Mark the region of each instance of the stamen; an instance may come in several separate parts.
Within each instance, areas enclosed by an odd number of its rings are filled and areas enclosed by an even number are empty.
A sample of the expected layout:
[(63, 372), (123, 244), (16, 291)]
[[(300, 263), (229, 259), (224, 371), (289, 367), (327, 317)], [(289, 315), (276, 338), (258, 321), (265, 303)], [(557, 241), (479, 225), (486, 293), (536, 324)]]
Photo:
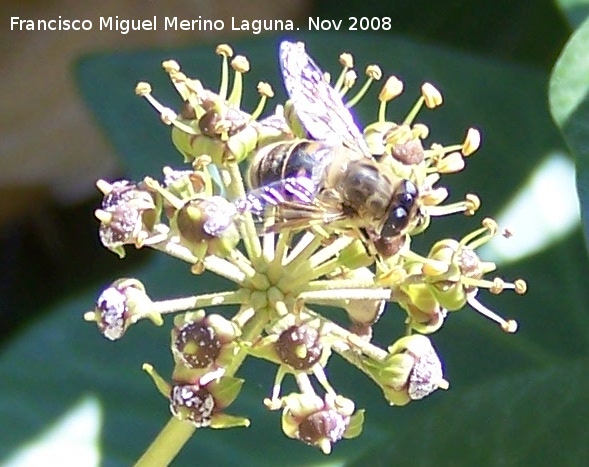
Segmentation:
[(515, 286), (514, 290), (516, 294), (521, 295), (525, 294), (527, 291), (527, 283), (522, 279), (518, 279), (513, 282)]
[(467, 246), (471, 249), (475, 249), (481, 246), (486, 243), (494, 237), (498, 232), (499, 228), (497, 224), (493, 219), (489, 218), (485, 218), (482, 222), (483, 227), (472, 232), (466, 235), (461, 239), (459, 243), (461, 247)]
[(443, 99), (441, 94), (438, 89), (434, 87), (431, 83), (426, 82), (422, 85), (421, 89), (425, 104), (428, 108), (432, 109), (439, 106), (443, 103)]
[(424, 97), (420, 96), (406, 117), (402, 124), (405, 125), (411, 125), (411, 124), (421, 109), (424, 103)]
[(354, 68), (354, 64), (353, 55), (349, 53), (341, 53), (339, 57), (339, 61), (342, 66), (348, 69)]
[[(343, 67), (337, 80), (333, 87), (337, 92), (341, 91), (344, 81), (346, 73), (353, 68), (354, 64), (353, 56), (349, 53), (342, 53), (339, 58), (339, 62)], [(329, 76), (326, 76), (326, 81), (329, 82)]]
[(448, 189), (443, 187), (438, 187), (440, 188), (431, 189), (424, 192), (420, 195), (420, 200), (424, 206), (436, 206), (440, 204), (445, 200), (446, 200), (449, 195)]
[(479, 131), (473, 128), (469, 128), (466, 136), (464, 141), (462, 145), (462, 153), (464, 156), (468, 156), (475, 152), (480, 147), (481, 139), (481, 135)]
[(426, 139), (429, 135), (429, 127), (424, 124), (420, 123), (415, 123), (412, 128), (412, 132), (415, 138), (424, 139)]
[[(235, 315), (231, 319), (232, 322), (236, 324), (239, 328), (243, 328), (249, 320), (255, 316), (256, 310), (253, 306), (249, 305), (243, 305)], [(243, 303), (248, 303), (248, 301), (244, 301)]]
[(136, 86), (135, 91), (136, 95), (143, 96), (152, 92), (152, 89), (150, 84), (146, 82), (138, 82)]
[(362, 87), (354, 97), (346, 102), (346, 107), (350, 108), (354, 106), (365, 94), (374, 80), (378, 80), (382, 77), (382, 73), (380, 69), (377, 65), (369, 65), (366, 69), (366, 74), (368, 78)]
[(230, 45), (226, 44), (220, 44), (216, 47), (215, 52), (217, 54), (226, 57), (232, 57), (234, 52)]
[(393, 146), (397, 144), (405, 144), (413, 139), (414, 135), (412, 131), (410, 126), (406, 125), (397, 125), (389, 130), (384, 136), (385, 142), (388, 146)]
[(422, 273), (429, 276), (437, 276), (445, 273), (449, 270), (449, 265), (445, 262), (425, 257), (414, 252), (410, 250), (400, 252), (400, 254), (409, 261), (414, 261), (423, 264), (422, 268)]
[(160, 116), (160, 120), (167, 125), (171, 125), (177, 120), (178, 116), (178, 114), (170, 108), (163, 108), (161, 113)]
[(220, 100), (218, 96), (210, 92), (206, 91), (199, 80), (191, 79), (187, 78), (183, 73), (178, 73), (172, 81), (177, 91), (185, 102), (187, 102), (193, 111), (195, 115), (190, 117), (192, 119), (199, 119), (207, 112), (203, 107), (203, 100), (206, 96), (209, 101), (213, 98), (207, 94), (209, 94)]
[(187, 102), (190, 91), (187, 87), (186, 83), (188, 80), (187, 76), (182, 72), (181, 72), (177, 63), (173, 61), (172, 65), (166, 65), (167, 62), (164, 62), (164, 69), (168, 72), (170, 80), (183, 100)]
[(160, 113), (160, 117), (165, 124), (172, 125), (191, 135), (195, 135), (197, 134), (193, 128), (180, 121), (177, 114), (171, 109), (162, 105), (162, 104), (151, 95), (151, 86), (147, 83), (141, 82), (137, 84), (135, 90), (136, 94), (144, 98)]
[[(290, 268), (290, 270), (295, 271), (299, 270), (313, 272), (311, 269), (310, 271), (306, 265), (303, 270), (302, 264), (308, 261), (311, 256), (321, 245), (323, 238), (319, 235), (314, 234), (313, 237), (302, 249), (298, 250), (298, 244), (292, 251), (287, 259), (287, 263), (283, 266)], [(308, 282), (310, 278), (305, 274), (300, 274), (297, 279)], [(304, 236), (299, 243), (302, 243), (305, 238)]]
[(166, 60), (162, 62), (162, 67), (165, 71), (167, 73), (170, 75), (174, 75), (175, 73), (179, 72), (181, 68), (177, 61), (173, 60)]
[(386, 122), (386, 108), (387, 102), (399, 96), (403, 91), (404, 86), (403, 82), (399, 80), (396, 76), (390, 76), (385, 83), (379, 94), (378, 98), (380, 102), (378, 114), (378, 122)]
[(350, 70), (345, 73), (342, 89), (341, 87), (341, 89), (340, 94), (343, 98), (349, 90), (353, 87), (357, 79), (357, 75), (355, 71), (354, 70)]
[(219, 95), (221, 99), (226, 100), (229, 82), (228, 58), (233, 56), (233, 50), (229, 45), (225, 44), (219, 44), (214, 52), (222, 57), (221, 74), (221, 79), (219, 89)]
[(248, 72), (250, 68), (248, 60), (244, 56), (238, 55), (231, 61), (231, 65), (235, 72), (232, 90), (230, 95), (227, 100), (228, 103), (238, 108), (240, 107), (243, 90), (243, 74)]
[(385, 101), (387, 102), (399, 96), (403, 91), (404, 87), (404, 83), (395, 76), (391, 75), (384, 84), (379, 94), (378, 99), (380, 102)]
[(424, 151), (426, 159), (431, 160), (434, 165), (445, 155), (452, 153), (457, 151), (462, 152), (463, 146), (458, 144), (446, 146), (441, 146), (443, 145), (437, 143), (433, 143), (430, 148)]
[(439, 161), (436, 166), (438, 172), (443, 174), (446, 173), (455, 173), (463, 170), (465, 166), (465, 162), (463, 157), (460, 152), (451, 152)]
[(251, 120), (256, 120), (261, 114), (264, 108), (268, 98), (274, 97), (274, 92), (271, 86), (267, 83), (263, 82), (258, 82), (257, 90), (260, 95), (260, 100), (257, 106), (251, 115)]
[(307, 274), (299, 276), (293, 283), (296, 286), (301, 285), (312, 280), (325, 276), (327, 276), (335, 271), (342, 266), (338, 258), (331, 258), (333, 259), (324, 262), (312, 269), (311, 274)]
[(161, 186), (159, 182), (154, 179), (150, 177), (145, 177), (144, 182), (147, 187), (155, 191), (161, 195), (165, 200), (169, 202), (174, 209), (179, 210), (185, 205), (185, 201), (179, 198), (163, 187)]
[(436, 216), (443, 216), (461, 212), (464, 212), (468, 216), (474, 215), (480, 206), (480, 200), (475, 194), (466, 194), (466, 200), (442, 206), (424, 206), (427, 215)]
[(476, 212), (480, 207), (481, 203), (480, 199), (477, 195), (473, 194), (467, 194), (465, 198), (466, 208), (465, 215), (470, 216), (474, 215)]
[(498, 323), (505, 332), (510, 333), (515, 333), (518, 326), (516, 320), (506, 320), (501, 317), (488, 308), (483, 305), (476, 299), (476, 295), (477, 291), (475, 291), (467, 295), (467, 301), (473, 309), (482, 315)]

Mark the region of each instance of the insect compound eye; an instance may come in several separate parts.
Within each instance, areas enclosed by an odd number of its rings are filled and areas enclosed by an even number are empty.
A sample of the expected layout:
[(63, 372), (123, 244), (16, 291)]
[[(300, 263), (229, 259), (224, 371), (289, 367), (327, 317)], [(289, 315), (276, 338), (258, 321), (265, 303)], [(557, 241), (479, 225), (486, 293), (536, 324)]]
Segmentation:
[(409, 214), (407, 209), (402, 206), (398, 205), (390, 211), (387, 219), (384, 224), (381, 234), (382, 237), (392, 237), (400, 234), (403, 229), (407, 226), (409, 218)]
[(381, 233), (382, 237), (393, 237), (401, 234), (409, 223), (418, 195), (418, 190), (414, 183), (407, 179), (404, 179), (394, 192), (391, 203), (388, 217), (385, 222)]
[(397, 206), (403, 206), (406, 210), (410, 210), (414, 204), (417, 198), (418, 194), (417, 188), (414, 183), (405, 178), (395, 192), (393, 199), (393, 204)]

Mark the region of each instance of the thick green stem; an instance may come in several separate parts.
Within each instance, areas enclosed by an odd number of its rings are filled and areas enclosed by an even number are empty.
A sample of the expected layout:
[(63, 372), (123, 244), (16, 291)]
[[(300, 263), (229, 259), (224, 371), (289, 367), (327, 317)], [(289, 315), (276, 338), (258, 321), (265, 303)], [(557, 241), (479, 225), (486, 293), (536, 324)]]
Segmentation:
[(190, 423), (186, 421), (171, 417), (171, 418), (152, 443), (135, 464), (135, 467), (144, 467), (165, 466), (169, 465), (190, 437), (194, 434), (196, 427)]

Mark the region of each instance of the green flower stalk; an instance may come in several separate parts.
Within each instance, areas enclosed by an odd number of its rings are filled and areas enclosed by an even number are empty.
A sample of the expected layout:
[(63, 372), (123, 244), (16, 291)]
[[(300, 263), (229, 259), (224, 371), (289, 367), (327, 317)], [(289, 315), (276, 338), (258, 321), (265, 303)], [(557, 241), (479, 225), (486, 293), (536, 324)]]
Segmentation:
[[(403, 92), (403, 81), (389, 76), (380, 93), (377, 121), (369, 124), (352, 144), (369, 149), (377, 161), (366, 166), (384, 171), (396, 186), (387, 210), (390, 225), (375, 215), (371, 224), (362, 217), (380, 200), (360, 191), (340, 193), (324, 180), (306, 179), (303, 164), (296, 176), (276, 177), (288, 165), (300, 162), (302, 148), (329, 151), (317, 160), (324, 165), (340, 164), (321, 141), (315, 141), (310, 123), (331, 125), (299, 103), (301, 99), (323, 98), (344, 120), (347, 112), (383, 74), (375, 64), (366, 68), (367, 80), (344, 107), (340, 96), (349, 94), (356, 80), (351, 54), (341, 55), (342, 72), (332, 89), (299, 44), (287, 44), (283, 48), (296, 56), (281, 55), (287, 89), (298, 98), (281, 105), (268, 117), (259, 119), (272, 90), (265, 82), (257, 85), (261, 100), (251, 114), (240, 108), (249, 61), (224, 44), (216, 49), (222, 60), (219, 91), (213, 92), (182, 73), (176, 61), (164, 61), (164, 68), (185, 104), (179, 114), (156, 101), (147, 83), (139, 83), (136, 89), (160, 114), (162, 121), (172, 126), (172, 140), (188, 167), (180, 171), (164, 166), (162, 181), (147, 177), (140, 181), (97, 182), (105, 200), (96, 212), (102, 244), (123, 258), (125, 246), (149, 247), (184, 261), (196, 281), (205, 270), (235, 283), (227, 291), (160, 301), (149, 299), (144, 286), (134, 279), (120, 279), (100, 294), (94, 310), (85, 314), (109, 340), (121, 338), (131, 325), (146, 317), (159, 326), (167, 314), (175, 314), (170, 340), (174, 367), (169, 383), (148, 364), (143, 365), (158, 389), (168, 400), (173, 418), (136, 465), (166, 465), (196, 429), (248, 426), (248, 419), (225, 413), (245, 382), (236, 376), (246, 357), (262, 358), (276, 365), (275, 381), (263, 402), (269, 410), (282, 410), (282, 430), (286, 435), (329, 453), (339, 440), (360, 435), (365, 417), (349, 397), (338, 394), (326, 371), (333, 354), (341, 357), (377, 383), (389, 405), (402, 406), (448, 387), (441, 361), (428, 335), (441, 330), (449, 313), (468, 306), (498, 322), (506, 332), (515, 332), (515, 321), (502, 319), (476, 299), (480, 290), (525, 292), (525, 282), (485, 278), (496, 266), (480, 259), (474, 250), (497, 234), (496, 222), (486, 219), (482, 227), (458, 240), (441, 238), (425, 255), (412, 250), (411, 238), (432, 226), (434, 217), (459, 213), (472, 217), (481, 204), (475, 193), (454, 204), (443, 204), (449, 193), (440, 183), (443, 176), (463, 170), (466, 159), (480, 146), (480, 131), (470, 128), (461, 144), (425, 143), (430, 136), (429, 128), (415, 119), (423, 106), (433, 110), (443, 104), (442, 94), (430, 83), (422, 84), (420, 97), (401, 123), (386, 120), (386, 105)], [(406, 315), (406, 326), (390, 338), (391, 345), (386, 350), (372, 343), (372, 332), (383, 313), (394, 313), (401, 309)], [(241, 168), (257, 177), (276, 176), (271, 184), (249, 190), (244, 184)], [(310, 66), (301, 75), (313, 92), (299, 96), (294, 78), (299, 66)], [(315, 305), (327, 305), (342, 310), (339, 319), (330, 319), (318, 312)], [(285, 377), (294, 378), (299, 391), (282, 396), (280, 387)], [(225, 317), (210, 310), (218, 305), (234, 305), (234, 315)], [(356, 159), (344, 141), (342, 171)], [(364, 204), (356, 211), (351, 197)], [(229, 87), (229, 69), (233, 69), (233, 86)]]

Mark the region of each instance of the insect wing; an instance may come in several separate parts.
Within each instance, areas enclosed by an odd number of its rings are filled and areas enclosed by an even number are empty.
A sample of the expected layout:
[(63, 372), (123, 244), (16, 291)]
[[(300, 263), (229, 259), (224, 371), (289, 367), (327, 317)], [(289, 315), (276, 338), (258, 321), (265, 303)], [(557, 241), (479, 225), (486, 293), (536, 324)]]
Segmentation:
[(262, 217), (269, 207), (275, 206), (279, 206), (287, 202), (305, 205), (312, 204), (314, 199), (315, 185), (313, 181), (306, 177), (289, 177), (268, 184), (249, 192), (246, 197), (236, 202), (237, 209), (241, 212), (247, 211), (257, 216)]
[[(270, 231), (279, 231), (285, 228), (303, 229), (318, 223), (327, 223), (342, 217), (342, 210), (337, 206), (329, 206), (318, 202), (315, 197), (317, 186), (310, 178), (303, 176), (298, 177), (290, 177), (273, 182), (251, 191), (242, 199), (236, 202), (237, 212), (250, 212), (260, 234)], [(268, 227), (268, 219), (273, 219), (274, 224)]]
[(336, 145), (342, 143), (366, 156), (371, 158), (371, 154), (350, 112), (345, 106), (338, 92), (330, 86), (326, 80), (322, 71), (306, 52), (303, 43), (293, 43), (285, 41), (280, 44), (280, 61), (285, 87), (299, 119), (307, 131), (314, 139)]

